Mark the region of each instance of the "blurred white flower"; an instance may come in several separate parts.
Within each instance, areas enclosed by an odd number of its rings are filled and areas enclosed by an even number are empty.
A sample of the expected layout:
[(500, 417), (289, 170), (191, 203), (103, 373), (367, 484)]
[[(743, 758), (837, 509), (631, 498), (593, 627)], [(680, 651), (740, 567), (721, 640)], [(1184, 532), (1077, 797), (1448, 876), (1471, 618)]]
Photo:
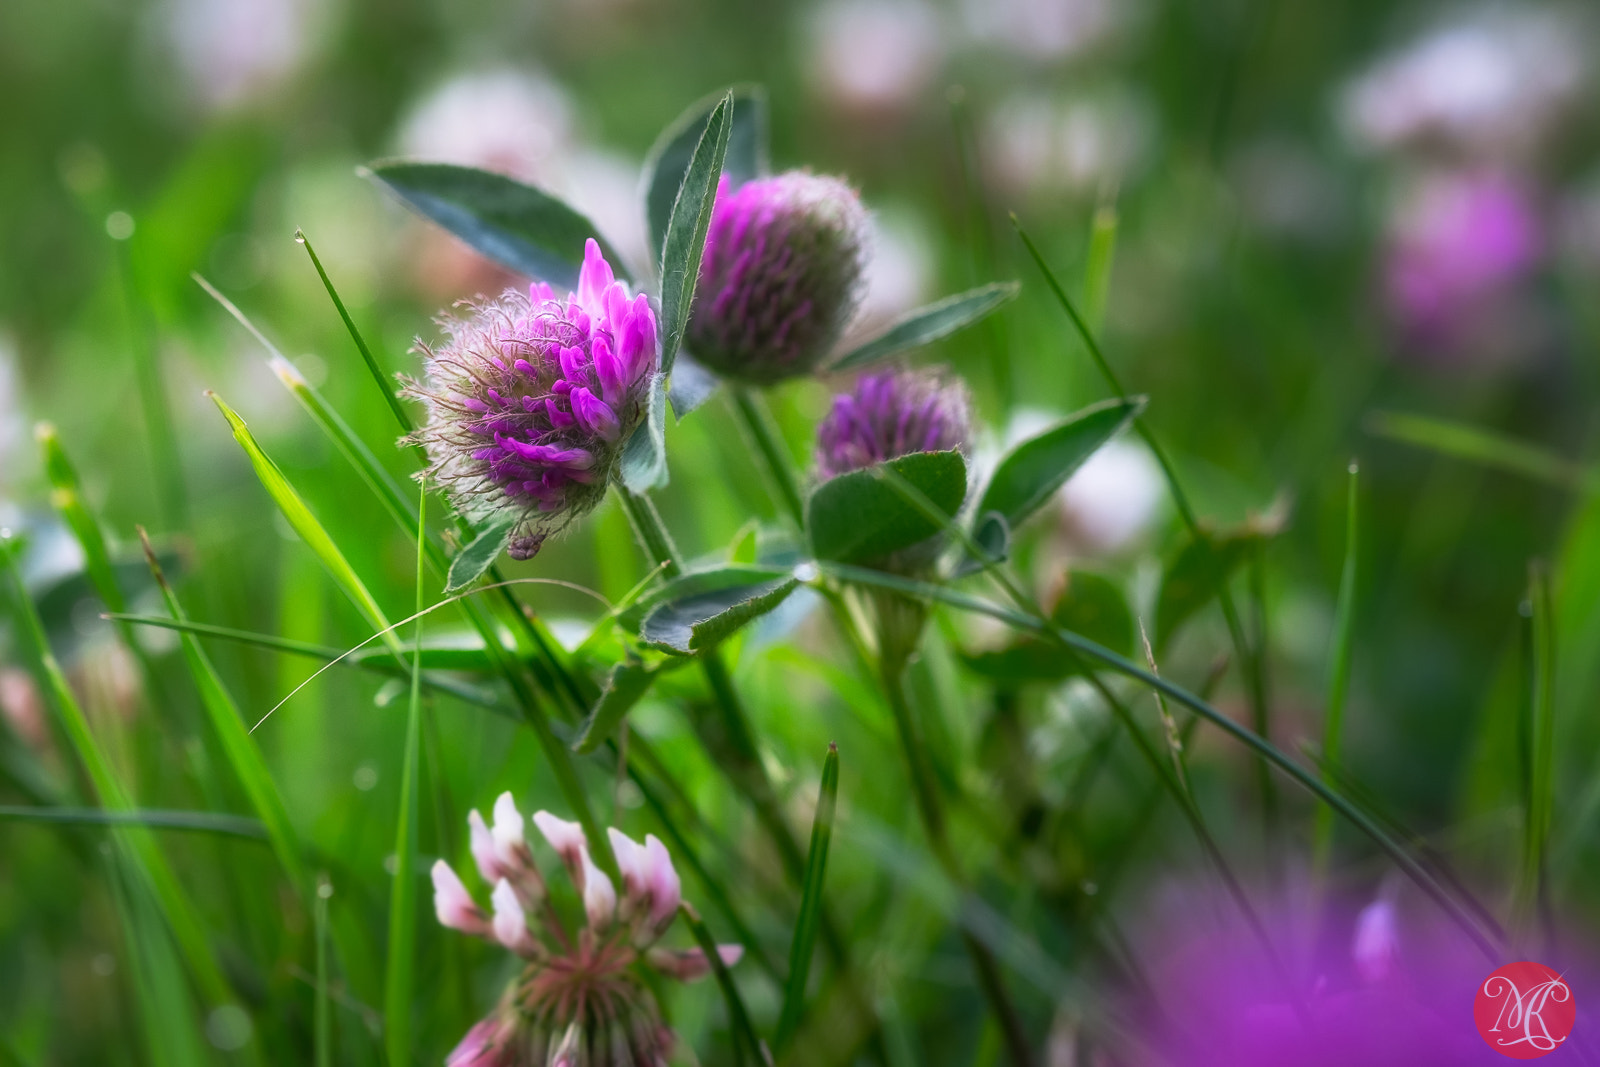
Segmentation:
[(986, 169), (997, 186), (1010, 193), (1061, 191), (1095, 193), (1105, 186), (1118, 184), (1136, 172), (1153, 141), (1154, 121), (1148, 104), (1129, 91), (1113, 91), (1096, 96), (1062, 101), (1029, 95), (1011, 97), (984, 119), (981, 136)]
[(1433, 142), (1495, 158), (1520, 156), (1536, 149), (1566, 106), (1580, 97), (1590, 74), (1588, 23), (1567, 9), (1528, 5), (1485, 7), (1443, 23), (1408, 46), (1379, 61), (1345, 88), (1337, 106), (1349, 139), (1362, 148), (1381, 150)]
[(1131, 544), (1144, 531), (1158, 514), (1164, 497), (1164, 483), (1158, 464), (1143, 445), (1124, 439), (1110, 441), (1086, 461), (1061, 489), (1059, 496), (1063, 524), (1071, 542), (1092, 554), (1112, 554)]
[(19, 472), (25, 439), (25, 416), (21, 408), (21, 385), (13, 346), (8, 335), (0, 332), (0, 493), (7, 488), (12, 475)]
[(1127, 20), (1131, 9), (1138, 6), (1133, 0), (963, 0), (961, 7), (964, 26), (971, 38), (979, 43), (994, 44), (1031, 59), (1055, 60), (1083, 53), (1109, 36)]
[(915, 217), (892, 209), (871, 212), (863, 295), (855, 316), (838, 343), (838, 351), (844, 351), (877, 333), (896, 317), (927, 301), (932, 283), (931, 261), (933, 253)]
[(845, 109), (866, 112), (894, 112), (910, 107), (930, 84), (945, 56), (946, 44), (937, 11), (922, 0), (830, 0), (819, 7), (812, 16), (806, 67), (810, 81), (824, 98)]
[(243, 105), (283, 87), (309, 58), (328, 15), (326, 0), (168, 0), (159, 11), (160, 27), (177, 67), (199, 102), (212, 111)]
[(648, 258), (644, 218), (638, 203), (638, 163), (588, 144), (578, 134), (582, 124), (565, 89), (542, 73), (502, 69), (462, 75), (446, 82), (417, 104), (402, 122), (397, 140), (400, 152), (408, 157), (488, 169), (539, 187), (560, 198), (588, 217), (632, 266), (642, 265)]

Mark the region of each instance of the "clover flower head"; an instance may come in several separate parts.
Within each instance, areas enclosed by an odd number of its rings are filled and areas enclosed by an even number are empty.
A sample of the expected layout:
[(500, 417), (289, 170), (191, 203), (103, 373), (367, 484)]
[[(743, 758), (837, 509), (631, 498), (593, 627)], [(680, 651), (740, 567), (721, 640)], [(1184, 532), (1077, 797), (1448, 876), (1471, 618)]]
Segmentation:
[(479, 519), (508, 512), (519, 520), (507, 549), (512, 558), (531, 558), (547, 537), (600, 502), (628, 435), (644, 417), (649, 386), (658, 364), (657, 319), (646, 294), (631, 295), (626, 284), (617, 279), (593, 238), (587, 242), (577, 290), (560, 300), (548, 282), (534, 282), (526, 295), (513, 289), (496, 299), (462, 304), (467, 314), (439, 319), (449, 341), (435, 349), (419, 341), (426, 368), (421, 381), (408, 381), (403, 393), (428, 405), (427, 423), (409, 440), (425, 445), (432, 461), (425, 477), (446, 486), (462, 510)]
[(795, 171), (744, 183), (735, 190), (725, 175), (719, 184), (702, 260), (698, 292), (685, 341), (696, 358), (725, 377), (762, 386), (811, 372), (827, 356), (849, 322), (862, 295), (869, 217), (854, 189), (838, 178)]
[(836, 396), (830, 411), (819, 426), (816, 459), (819, 475), (824, 479), (916, 452), (966, 450), (971, 434), (970, 398), (964, 385), (937, 372), (901, 370), (864, 375), (849, 392)]
[[(708, 976), (713, 965), (699, 949), (670, 949), (657, 945), (681, 906), (680, 882), (666, 848), (651, 834), (642, 844), (613, 829), (608, 834), (622, 882), (620, 891), (594, 861), (581, 826), (541, 811), (533, 814), (533, 823), (560, 858), (583, 902), (585, 924), (573, 933), (550, 903), (545, 883), (522, 831), (525, 823), (508, 793), (496, 802), (494, 829), (488, 828), (475, 810), (470, 817), (474, 858), (490, 890), (491, 912), (478, 905), (449, 864), (440, 859), (433, 869), (436, 909), (442, 924), (498, 944), (525, 960), (521, 973), (508, 985), (496, 1009), (472, 1028), (447, 1060), (447, 1067), (664, 1067), (676, 1037), (664, 1024), (642, 972), (646, 968), (683, 982)], [(731, 966), (743, 956), (741, 945), (718, 948), (723, 963)]]

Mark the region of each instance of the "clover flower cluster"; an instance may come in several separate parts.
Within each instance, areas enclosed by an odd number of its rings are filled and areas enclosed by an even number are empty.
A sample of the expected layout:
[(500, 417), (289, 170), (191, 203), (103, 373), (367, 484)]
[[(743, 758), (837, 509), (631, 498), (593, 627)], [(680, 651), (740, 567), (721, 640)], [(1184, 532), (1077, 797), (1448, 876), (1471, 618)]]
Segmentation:
[(733, 190), (726, 175), (720, 181), (705, 244), (696, 299), (686, 337), (689, 350), (709, 368), (736, 380), (763, 386), (811, 372), (827, 357), (853, 316), (863, 287), (869, 219), (857, 193), (840, 179), (797, 171), (750, 181)]
[[(432, 869), (437, 916), (442, 925), (497, 943), (527, 961), (522, 971), (508, 986), (495, 1010), (472, 1028), (446, 1061), (449, 1067), (664, 1067), (676, 1038), (665, 1024), (640, 972), (645, 965), (675, 980), (692, 981), (710, 974), (711, 963), (699, 949), (671, 950), (656, 945), (680, 909), (680, 881), (665, 846), (652, 834), (642, 844), (614, 829), (607, 831), (622, 881), (622, 893), (593, 861), (582, 827), (540, 810), (531, 817), (543, 837), (558, 854), (582, 900), (586, 924), (573, 935), (561, 921), (524, 834), (525, 821), (508, 791), (496, 800), (491, 828), (476, 810), (470, 812), (471, 849), (478, 871), (491, 887), (491, 911), (481, 907), (449, 864), (440, 859)], [(731, 966), (742, 956), (742, 946), (718, 946), (723, 962)]]
[(657, 318), (646, 294), (630, 295), (627, 284), (616, 280), (596, 241), (588, 240), (577, 291), (559, 300), (549, 283), (535, 282), (526, 295), (513, 290), (492, 301), (464, 305), (470, 313), (439, 320), (450, 339), (437, 350), (418, 342), (426, 363), (423, 381), (409, 381), (403, 393), (428, 405), (428, 422), (410, 439), (427, 447), (432, 463), (425, 477), (448, 488), (459, 507), (475, 517), (510, 509), (519, 519), (507, 551), (518, 560), (533, 556), (547, 537), (600, 502), (628, 435), (644, 417), (650, 383), (658, 364)]
[(970, 400), (964, 384), (934, 371), (897, 370), (862, 376), (851, 391), (836, 396), (830, 410), (819, 426), (816, 462), (819, 475), (824, 479), (916, 452), (966, 450), (971, 436)]

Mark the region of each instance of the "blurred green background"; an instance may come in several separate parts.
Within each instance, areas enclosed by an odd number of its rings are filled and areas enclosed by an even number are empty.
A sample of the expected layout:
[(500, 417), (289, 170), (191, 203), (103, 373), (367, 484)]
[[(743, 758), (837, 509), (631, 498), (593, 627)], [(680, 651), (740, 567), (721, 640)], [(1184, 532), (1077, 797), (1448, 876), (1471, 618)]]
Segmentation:
[[(1600, 521), (1589, 492), (1599, 378), (1600, 171), (1593, 12), (1579, 6), (1156, 0), (845, 0), (826, 4), (653, 0), (127, 0), (6, 0), (0, 19), (0, 523), (30, 531), (35, 592), (56, 588), (78, 565), (50, 510), (31, 425), (55, 422), (103, 520), (128, 550), (137, 523), (178, 549), (188, 610), (211, 622), (348, 647), (369, 631), (275, 513), (203, 390), (213, 388), (243, 415), (395, 618), (409, 614), (414, 563), (408, 542), (266, 368), (262, 350), (190, 278), (201, 273), (247, 312), (400, 476), (410, 474), (389, 416), (293, 234), (303, 227), (386, 368), (406, 372), (437, 308), (510, 280), (359, 178), (360, 163), (399, 154), (501, 169), (567, 197), (642, 265), (638, 170), (656, 133), (694, 99), (730, 82), (762, 82), (771, 94), (774, 165), (846, 174), (878, 217), (868, 321), (996, 277), (1022, 280), (1022, 296), (995, 320), (916, 356), (955, 367), (974, 387), (989, 454), (1019, 431), (1107, 394), (1015, 236), (1012, 211), (1078, 295), (1097, 211), (1117, 222), (1102, 341), (1128, 390), (1151, 394), (1149, 416), (1207, 518), (1226, 525), (1275, 510), (1288, 518), (1260, 568), (1278, 743), (1289, 750), (1319, 736), (1329, 632), (1342, 555), (1346, 464), (1361, 461), (1364, 520), (1348, 765), (1383, 807), (1447, 844), (1492, 891), (1509, 876), (1516, 821), (1519, 618), (1531, 558), (1550, 560), (1556, 577), (1566, 915), (1581, 923), (1600, 907), (1591, 837)], [(870, 833), (916, 834), (890, 736), (837, 675), (838, 649), (807, 620), (795, 636), (752, 634), (738, 660), (772, 773), (802, 808), (830, 738), (843, 752), (842, 802), (866, 829), (845, 838), (830, 877), (873, 966), (892, 976), (916, 1062), (967, 1062), (980, 1041), (975, 1012), (938, 1015), (962, 965), (923, 905), (904, 907)], [(58, 828), (0, 822), (0, 1029), (25, 1064), (137, 1062), (116, 921), (92, 854)], [(260, 732), (297, 826), (353, 873), (335, 881), (336, 908), (380, 956), (405, 701), (365, 676), (333, 673), (295, 697)], [(208, 743), (171, 642), (150, 642), (164, 697), (147, 700), (91, 596), (59, 593), (53, 638), (138, 795), (159, 806), (243, 810)], [(280, 958), (299, 931), (251, 921), (271, 904), (270, 860), (258, 846), (174, 834), (169, 843), (238, 973), (259, 992), (273, 1062), (292, 1062), (310, 1013), (304, 965)], [(1067, 559), (1093, 559), (1147, 594), (1178, 533), (1143, 453), (1131, 452), (1033, 535), (1022, 558), (1043, 592)], [(719, 400), (668, 429), (672, 481), (659, 506), (690, 554), (722, 552), (749, 520), (778, 517), (730, 414)], [(441, 703), (429, 751), (451, 807), (425, 811), (424, 854), (454, 854), (466, 811), (513, 787), (524, 806), (560, 805), (527, 733), (474, 709)], [(1033, 697), (1023, 762), (967, 760), (990, 721), (981, 691), (950, 654), (926, 668), (945, 758), (974, 795), (993, 798), (1012, 774), (1055, 782), (1074, 753), (1060, 695)], [(1525, 440), (1581, 471), (1534, 479), (1374, 435), (1379, 411), (1427, 413)], [(647, 570), (611, 502), (513, 574), (560, 578), (618, 597)], [(436, 1062), (497, 989), (492, 952), (428, 932), (424, 953), (459, 955), (419, 1022), (418, 1062)], [(749, 819), (685, 732), (669, 692), (635, 717), (692, 786), (696, 806), (734, 842)], [(250, 720), (310, 674), (304, 663), (217, 643), (211, 651)], [(16, 641), (0, 638), (9, 740), (65, 774), (19, 676)], [(805, 459), (830, 383), (785, 386), (771, 400), (796, 457)], [(350, 1063), (377, 1056), (362, 1014), (376, 979), (347, 960), (338, 1047)], [(1232, 751), (1202, 749), (1201, 788), (1221, 812), (1249, 805), (1249, 778)], [(1170, 672), (1194, 679), (1226, 641), (1220, 619), (1207, 617), (1171, 652)], [(705, 1056), (720, 1010), (709, 983), (680, 995), (674, 1022)], [(177, 431), (169, 454), (147, 432), (138, 366), (153, 357)], [(596, 612), (584, 595), (543, 587), (524, 594), (561, 634)], [(1139, 851), (1150, 872), (1190, 858), (1161, 822)], [(212, 1046), (230, 1048), (229, 1020), (208, 1020)], [(775, 912), (760, 919), (778, 947), (788, 936)], [(1372, 874), (1350, 841), (1354, 885)], [(948, 621), (953, 646), (984, 638)], [(1218, 699), (1243, 708), (1232, 676)]]

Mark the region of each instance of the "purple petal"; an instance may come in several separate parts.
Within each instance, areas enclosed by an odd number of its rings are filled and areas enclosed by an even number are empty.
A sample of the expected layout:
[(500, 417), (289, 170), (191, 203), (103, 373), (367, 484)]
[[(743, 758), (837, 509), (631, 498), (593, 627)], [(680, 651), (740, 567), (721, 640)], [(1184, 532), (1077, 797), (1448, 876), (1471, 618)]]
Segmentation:
[(612, 269), (603, 256), (597, 242), (591, 238), (586, 241), (584, 260), (580, 273), (577, 297), (579, 303), (592, 312), (603, 307), (603, 293), (615, 281)]
[(618, 434), (620, 425), (617, 415), (612, 408), (591, 393), (589, 389), (580, 386), (573, 389), (570, 397), (574, 415), (581, 426), (589, 432), (600, 436), (608, 440), (614, 440)]

